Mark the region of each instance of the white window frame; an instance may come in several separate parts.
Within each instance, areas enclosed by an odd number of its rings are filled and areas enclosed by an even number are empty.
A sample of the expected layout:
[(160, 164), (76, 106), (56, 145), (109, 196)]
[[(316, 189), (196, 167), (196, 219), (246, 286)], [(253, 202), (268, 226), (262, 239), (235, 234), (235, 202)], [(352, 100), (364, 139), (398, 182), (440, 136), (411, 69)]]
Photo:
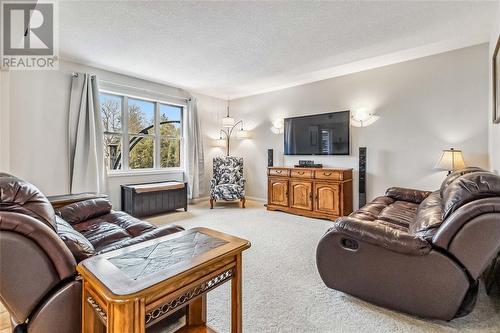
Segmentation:
[[(143, 97), (138, 95), (121, 92), (113, 89), (104, 89), (100, 88), (98, 94), (105, 94), (117, 96), (122, 98), (121, 113), (121, 133), (104, 131), (101, 135), (119, 135), (121, 138), (122, 152), (121, 151), (122, 158), (121, 163), (123, 168), (119, 170), (107, 169), (108, 176), (143, 175), (161, 173), (174, 173), (185, 172), (186, 168), (186, 159), (187, 147), (186, 143), (187, 131), (187, 103), (179, 103), (178, 101), (162, 98), (157, 98)], [(159, 123), (160, 111), (160, 104), (169, 105), (182, 108), (181, 115), (181, 125), (180, 150), (180, 167), (160, 167), (161, 151), (161, 140)], [(155, 112), (154, 121), (154, 134), (150, 135), (128, 133), (128, 98), (141, 100), (154, 103)], [(149, 137), (153, 137), (154, 147), (153, 168), (149, 168), (133, 169), (129, 167), (129, 155), (130, 151), (129, 143), (130, 136)]]

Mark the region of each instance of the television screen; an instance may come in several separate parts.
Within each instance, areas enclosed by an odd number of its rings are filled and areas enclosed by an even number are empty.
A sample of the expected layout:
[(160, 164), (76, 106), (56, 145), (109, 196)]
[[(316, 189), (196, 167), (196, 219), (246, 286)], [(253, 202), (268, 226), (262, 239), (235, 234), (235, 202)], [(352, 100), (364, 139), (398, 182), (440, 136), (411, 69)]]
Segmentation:
[(284, 121), (284, 151), (285, 155), (349, 155), (350, 147), (350, 111), (342, 111), (315, 115), (287, 118)]

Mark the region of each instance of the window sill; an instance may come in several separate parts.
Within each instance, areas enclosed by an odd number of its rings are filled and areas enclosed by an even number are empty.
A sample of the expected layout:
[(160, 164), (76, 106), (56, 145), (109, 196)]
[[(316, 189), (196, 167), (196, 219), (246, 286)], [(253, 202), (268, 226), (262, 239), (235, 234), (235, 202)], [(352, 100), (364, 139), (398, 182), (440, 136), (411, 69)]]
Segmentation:
[(140, 170), (118, 171), (108, 172), (107, 176), (110, 178), (121, 177), (130, 177), (139, 176), (154, 175), (169, 174), (173, 174), (184, 173), (184, 169), (180, 168), (167, 168), (169, 169), (164, 169), (158, 170), (160, 169)]

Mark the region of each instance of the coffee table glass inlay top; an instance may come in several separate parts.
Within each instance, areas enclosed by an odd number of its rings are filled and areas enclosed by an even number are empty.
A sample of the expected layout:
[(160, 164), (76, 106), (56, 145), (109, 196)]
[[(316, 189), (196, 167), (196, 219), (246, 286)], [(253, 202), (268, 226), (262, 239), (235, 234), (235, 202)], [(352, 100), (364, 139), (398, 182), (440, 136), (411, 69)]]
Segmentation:
[(228, 243), (227, 241), (211, 236), (201, 232), (194, 232), (171, 240), (167, 242), (161, 242), (142, 248), (115, 256), (107, 260), (114, 265), (131, 278), (135, 280), (138, 278), (170, 268), (174, 264), (187, 260)]
[(181, 332), (214, 332), (206, 326), (206, 293), (231, 280), (231, 333), (238, 333), (242, 332), (242, 252), (250, 247), (250, 243), (243, 239), (205, 228), (193, 228), (86, 259), (79, 264), (77, 269), (83, 279), (83, 324), (85, 332), (100, 333), (104, 332), (111, 333), (119, 332), (146, 333), (146, 327), (158, 323), (185, 306), (187, 310), (186, 325)]

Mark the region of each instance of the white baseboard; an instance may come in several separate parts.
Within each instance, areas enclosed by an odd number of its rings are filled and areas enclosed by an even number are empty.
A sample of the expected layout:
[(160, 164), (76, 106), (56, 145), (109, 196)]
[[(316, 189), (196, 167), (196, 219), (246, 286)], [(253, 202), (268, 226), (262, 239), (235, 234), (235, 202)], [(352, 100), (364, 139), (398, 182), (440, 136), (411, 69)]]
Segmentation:
[(263, 198), (250, 196), (246, 196), (246, 199), (260, 202), (267, 202), (267, 199)]
[[(202, 197), (194, 199), (189, 200), (190, 205), (191, 204), (198, 203), (204, 201), (208, 201), (210, 197), (206, 196), (204, 197)], [(267, 199), (263, 198), (250, 196), (246, 196), (246, 199), (249, 200), (261, 202), (267, 202)]]

